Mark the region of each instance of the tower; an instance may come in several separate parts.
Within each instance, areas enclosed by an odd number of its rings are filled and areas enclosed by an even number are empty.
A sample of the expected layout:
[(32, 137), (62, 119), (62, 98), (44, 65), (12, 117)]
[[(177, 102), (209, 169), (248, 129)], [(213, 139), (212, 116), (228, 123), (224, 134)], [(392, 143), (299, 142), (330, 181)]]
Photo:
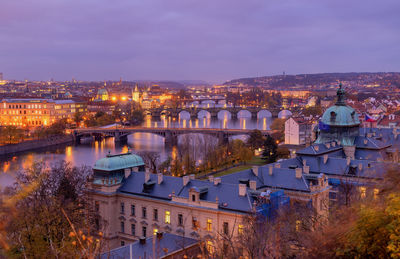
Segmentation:
[(132, 92), (132, 101), (136, 102), (137, 103), (141, 102), (140, 101), (140, 93), (138, 89), (138, 85), (136, 83), (134, 90)]

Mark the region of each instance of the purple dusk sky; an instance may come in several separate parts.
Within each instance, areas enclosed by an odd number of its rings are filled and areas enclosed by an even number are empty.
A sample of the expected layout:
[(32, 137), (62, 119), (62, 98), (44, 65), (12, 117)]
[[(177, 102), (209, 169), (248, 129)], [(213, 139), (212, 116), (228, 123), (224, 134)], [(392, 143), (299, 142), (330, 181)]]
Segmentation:
[(199, 79), (215, 82), (236, 78), (280, 74), (284, 71), (288, 74), (329, 72), (400, 71), (400, 0), (201, 0), (0, 0), (0, 70), (6, 79), (57, 80), (69, 80), (73, 78), (81, 80), (117, 80), (121, 77), (125, 80), (166, 80)]

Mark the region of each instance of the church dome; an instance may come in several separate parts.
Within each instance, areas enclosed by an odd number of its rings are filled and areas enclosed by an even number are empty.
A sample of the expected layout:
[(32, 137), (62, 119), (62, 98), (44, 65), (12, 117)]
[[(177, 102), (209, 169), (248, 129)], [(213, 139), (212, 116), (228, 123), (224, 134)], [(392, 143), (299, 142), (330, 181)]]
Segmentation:
[(129, 168), (144, 166), (144, 164), (143, 160), (140, 156), (132, 154), (133, 153), (127, 152), (129, 153), (114, 155), (107, 155), (107, 157), (97, 160), (93, 168), (94, 170), (105, 171), (115, 171), (124, 169)]
[(340, 83), (340, 87), (337, 92), (337, 101), (335, 105), (328, 108), (324, 113), (321, 119), (322, 123), (327, 125), (334, 126), (355, 126), (360, 125), (359, 117), (355, 110), (351, 107), (345, 104), (345, 92), (343, 88), (342, 90), (342, 86)]

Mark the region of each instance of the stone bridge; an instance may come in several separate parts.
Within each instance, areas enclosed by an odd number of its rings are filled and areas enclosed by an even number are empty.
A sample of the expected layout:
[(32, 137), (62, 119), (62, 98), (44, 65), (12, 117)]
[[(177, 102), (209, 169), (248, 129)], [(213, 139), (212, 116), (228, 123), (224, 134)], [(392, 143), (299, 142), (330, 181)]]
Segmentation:
[[(186, 111), (190, 114), (191, 118), (197, 118), (200, 111), (206, 111), (210, 114), (211, 118), (217, 118), (219, 111), (228, 111), (231, 115), (232, 118), (237, 118), (238, 113), (244, 110), (250, 112), (252, 118), (257, 118), (260, 111), (264, 111), (273, 118), (277, 118), (279, 114), (285, 110), (278, 108), (270, 109), (258, 107), (219, 107), (199, 108), (197, 107), (185, 108), (159, 108), (145, 109), (144, 113), (153, 117), (159, 117), (163, 115), (174, 117), (178, 118), (180, 112)], [(293, 113), (296, 111), (292, 109)]]
[[(97, 139), (101, 139), (103, 137), (114, 137), (116, 142), (127, 142), (127, 136), (134, 133), (140, 133), (138, 132), (155, 134), (163, 137), (166, 145), (176, 145), (178, 142), (178, 136), (185, 134), (194, 134), (192, 133), (212, 135), (217, 138), (220, 144), (224, 144), (229, 141), (229, 137), (237, 135), (248, 135), (254, 130), (250, 129), (229, 129), (207, 128), (160, 128), (138, 127), (127, 127), (117, 126), (119, 127), (105, 128), (85, 128), (75, 129), (73, 132), (74, 139), (76, 143), (80, 143), (80, 139), (85, 136), (93, 136)], [(275, 131), (269, 130), (260, 130), (265, 137)]]

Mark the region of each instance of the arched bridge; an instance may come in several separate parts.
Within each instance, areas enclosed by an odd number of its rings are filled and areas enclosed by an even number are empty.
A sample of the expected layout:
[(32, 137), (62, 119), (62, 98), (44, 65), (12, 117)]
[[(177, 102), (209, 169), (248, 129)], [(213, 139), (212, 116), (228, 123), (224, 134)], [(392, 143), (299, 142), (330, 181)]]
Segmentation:
[[(164, 137), (166, 145), (176, 145), (178, 141), (178, 136), (180, 135), (193, 133), (204, 134), (215, 136), (218, 140), (220, 144), (228, 143), (229, 137), (237, 135), (248, 135), (254, 130), (250, 129), (229, 129), (207, 128), (161, 128), (139, 127), (123, 127), (119, 126), (118, 128), (82, 128), (73, 130), (73, 135), (76, 143), (79, 143), (81, 138), (85, 136), (94, 136), (95, 138), (108, 137), (114, 137), (116, 142), (127, 142), (127, 136), (134, 133), (150, 133), (158, 135)], [(275, 131), (269, 130), (260, 130), (263, 135), (266, 136), (274, 132)]]
[[(219, 112), (223, 111), (227, 111), (231, 114), (232, 118), (237, 118), (239, 111), (248, 111), (251, 115), (252, 118), (258, 118), (259, 113), (263, 111), (270, 115), (267, 117), (278, 118), (282, 112), (287, 110), (280, 108), (276, 108), (270, 109), (259, 107), (202, 107), (204, 108), (196, 107), (184, 107), (180, 108), (157, 108), (145, 109), (145, 114), (150, 115), (154, 117), (159, 117), (162, 115), (164, 115), (178, 118), (181, 112), (188, 112), (192, 118), (197, 118), (200, 111), (207, 111), (210, 115), (211, 118), (216, 118)], [(292, 111), (288, 111), (289, 113), (298, 111), (294, 108), (291, 108)]]

